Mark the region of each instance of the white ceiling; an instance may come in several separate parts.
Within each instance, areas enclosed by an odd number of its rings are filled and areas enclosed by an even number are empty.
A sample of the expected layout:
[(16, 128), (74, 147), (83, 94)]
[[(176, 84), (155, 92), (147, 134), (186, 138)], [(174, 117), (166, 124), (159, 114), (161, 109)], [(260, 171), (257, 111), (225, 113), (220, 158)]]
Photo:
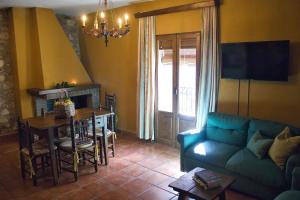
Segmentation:
[[(98, 4), (99, 0), (0, 0), (0, 8), (13, 7), (37, 7), (48, 8), (53, 9), (56, 13), (68, 15), (81, 15), (81, 14), (95, 11)], [(113, 8), (124, 6), (135, 3), (145, 2), (148, 1), (153, 1), (151, 0), (108, 0), (110, 8), (111, 7), (115, 7)]]

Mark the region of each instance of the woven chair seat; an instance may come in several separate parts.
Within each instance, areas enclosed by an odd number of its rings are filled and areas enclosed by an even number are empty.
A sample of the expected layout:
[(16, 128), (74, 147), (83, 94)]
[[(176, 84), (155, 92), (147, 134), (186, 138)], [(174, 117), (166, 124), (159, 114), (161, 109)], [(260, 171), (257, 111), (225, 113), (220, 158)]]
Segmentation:
[(55, 137), (54, 142), (57, 146), (58, 145), (62, 143), (67, 141), (71, 141), (71, 138), (67, 136), (64, 137), (56, 138)]
[[(80, 141), (82, 140), (76, 140), (75, 143), (76, 141), (76, 146), (79, 150), (82, 149), (86, 149), (92, 146), (93, 146), (93, 140), (91, 139), (87, 139), (89, 140)], [(63, 142), (59, 144), (59, 148), (64, 150), (71, 151), (72, 149), (72, 141), (70, 140)]]
[[(46, 154), (50, 153), (49, 152), (49, 149), (48, 144), (44, 141), (39, 141), (37, 142), (36, 142), (32, 144), (33, 154), (35, 156)], [(21, 152), (27, 156), (29, 156), (29, 149), (27, 148), (23, 148), (22, 150), (21, 148)], [(56, 148), (58, 147), (54, 146), (54, 150), (58, 149)]]
[[(96, 131), (96, 137), (103, 137), (102, 128), (97, 128)], [(107, 137), (109, 137), (114, 134), (116, 133), (114, 132), (113, 132), (108, 129), (107, 132)], [(89, 137), (92, 137), (93, 135), (92, 131), (89, 131), (88, 134)]]

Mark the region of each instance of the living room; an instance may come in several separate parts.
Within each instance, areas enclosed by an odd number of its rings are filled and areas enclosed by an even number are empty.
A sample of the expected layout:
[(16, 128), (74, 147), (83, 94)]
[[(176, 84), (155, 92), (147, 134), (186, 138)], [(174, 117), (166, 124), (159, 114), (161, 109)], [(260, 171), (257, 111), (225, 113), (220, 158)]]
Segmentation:
[[(234, 199), (300, 199), (300, 157), (299, 153), (300, 133), (299, 103), (300, 35), (300, 1), (296, 0), (141, 0), (37, 1), (27, 0), (1, 0), (0, 6), (0, 158), (4, 163), (0, 165), (0, 194), (3, 199), (208, 199), (221, 198)], [(189, 175), (199, 168), (222, 176), (220, 187), (206, 190), (195, 183)], [(85, 140), (77, 142), (86, 135), (77, 134), (79, 121), (84, 121), (89, 130)], [(35, 154), (35, 143), (45, 142), (46, 149), (44, 153)], [(181, 182), (185, 185), (192, 184), (189, 189), (184, 190), (178, 186)], [(86, 151), (79, 148), (87, 141), (91, 142)], [(31, 137), (21, 138), (28, 133)]]

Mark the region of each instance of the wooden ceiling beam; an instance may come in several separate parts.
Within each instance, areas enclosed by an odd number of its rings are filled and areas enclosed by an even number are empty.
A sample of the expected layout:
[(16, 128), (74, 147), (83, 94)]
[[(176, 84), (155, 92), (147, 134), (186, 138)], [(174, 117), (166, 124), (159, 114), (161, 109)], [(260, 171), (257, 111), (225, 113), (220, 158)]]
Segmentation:
[(177, 6), (160, 9), (143, 12), (141, 12), (135, 13), (135, 18), (141, 18), (145, 17), (161, 15), (173, 13), (199, 9), (201, 8), (213, 6), (216, 6), (220, 4), (220, 0), (208, 0), (210, 1), (205, 1), (201, 2), (188, 4)]

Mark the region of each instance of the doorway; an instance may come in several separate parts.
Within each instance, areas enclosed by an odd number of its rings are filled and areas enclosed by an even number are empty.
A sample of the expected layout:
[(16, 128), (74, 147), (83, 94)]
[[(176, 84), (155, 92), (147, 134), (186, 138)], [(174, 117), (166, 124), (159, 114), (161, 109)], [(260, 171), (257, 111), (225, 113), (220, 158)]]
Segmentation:
[(195, 128), (196, 124), (196, 117), (198, 85), (200, 69), (200, 33), (181, 33), (183, 34), (162, 35), (158, 35), (156, 40), (157, 47), (156, 51), (157, 55), (156, 64), (156, 85), (155, 114), (155, 124), (156, 134), (158, 142), (164, 143), (173, 146), (177, 146), (176, 135), (180, 132)]

